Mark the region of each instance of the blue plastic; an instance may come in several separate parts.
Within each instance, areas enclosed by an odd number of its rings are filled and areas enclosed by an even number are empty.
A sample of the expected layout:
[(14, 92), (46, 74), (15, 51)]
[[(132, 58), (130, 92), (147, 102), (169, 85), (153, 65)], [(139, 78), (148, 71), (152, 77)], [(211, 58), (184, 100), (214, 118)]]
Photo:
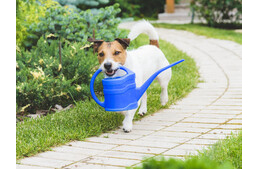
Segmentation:
[(138, 107), (138, 101), (147, 89), (152, 82), (159, 74), (165, 70), (178, 64), (184, 61), (184, 59), (178, 61), (163, 68), (154, 73), (141, 87), (136, 88), (135, 77), (135, 73), (133, 72), (129, 69), (125, 67), (121, 66), (120, 69), (124, 70), (127, 74), (121, 77), (111, 78), (106, 78), (102, 80), (104, 96), (104, 102), (101, 102), (96, 96), (94, 90), (94, 82), (97, 75), (103, 70), (99, 69), (94, 73), (94, 74), (91, 80), (90, 85), (90, 91), (93, 98), (100, 106), (104, 107), (106, 111), (121, 111), (135, 109)]

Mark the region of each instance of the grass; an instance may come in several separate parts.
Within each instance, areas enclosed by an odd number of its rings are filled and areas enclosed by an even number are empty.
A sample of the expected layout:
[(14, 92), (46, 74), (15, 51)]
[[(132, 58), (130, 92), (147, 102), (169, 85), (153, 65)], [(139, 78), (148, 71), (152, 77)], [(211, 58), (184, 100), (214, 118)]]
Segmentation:
[(158, 23), (153, 23), (154, 26), (160, 28), (175, 29), (179, 30), (183, 30), (191, 32), (198, 35), (202, 35), (211, 38), (233, 41), (237, 43), (242, 44), (242, 33), (235, 32), (234, 30), (228, 30), (224, 29), (214, 28), (199, 24), (176, 24)]
[(237, 134), (233, 134), (229, 137), (223, 140), (218, 141), (218, 142), (211, 146), (207, 149), (200, 151), (198, 155), (194, 156), (190, 156), (183, 160), (171, 158), (172, 159), (166, 159), (162, 158), (158, 159), (153, 158), (145, 160), (145, 161), (141, 167), (136, 167), (133, 169), (198, 169), (242, 169), (242, 131)]
[[(26, 119), (21, 123), (17, 123), (16, 130), (16, 158), (17, 160), (25, 157), (34, 155), (40, 152), (51, 150), (51, 147), (61, 145), (73, 140), (84, 140), (88, 137), (97, 135), (114, 129), (121, 125), (123, 118), (124, 117), (120, 114), (112, 112), (107, 112), (93, 101), (80, 101), (82, 102), (77, 102), (75, 108), (66, 111), (53, 114), (37, 119)], [(181, 59), (186, 59), (183, 63), (172, 68), (173, 72), (172, 79), (169, 84), (168, 90), (169, 94), (169, 103), (165, 106), (161, 106), (160, 101), (160, 93), (161, 89), (157, 83), (158, 82), (153, 82), (148, 91), (148, 115), (162, 108), (167, 107), (181, 98), (185, 96), (197, 85), (199, 76), (197, 67), (193, 59), (188, 56), (184, 53), (176, 49), (174, 46), (167, 42), (160, 40), (160, 46), (170, 63), (174, 62)], [(131, 47), (135, 48), (149, 43), (148, 36), (142, 35), (132, 42)], [(135, 119), (142, 118), (137, 115)]]
[(216, 143), (207, 150), (203, 150), (203, 151), (199, 153), (198, 157), (201, 158), (208, 158), (212, 160), (214, 160), (220, 163), (229, 162), (237, 169), (242, 169), (242, 131), (237, 134), (233, 134), (228, 138), (224, 140), (222, 140)]
[(106, 132), (115, 128), (120, 125), (123, 118), (121, 114), (119, 114), (112, 112), (106, 112), (101, 108), (94, 103), (93, 101), (78, 102), (75, 108), (69, 111), (59, 112), (42, 118), (34, 119), (28, 119), (21, 123), (17, 123), (16, 130), (16, 158), (19, 159), (24, 157), (31, 156), (39, 152), (51, 150), (51, 147), (61, 145), (66, 143), (72, 140), (83, 140), (88, 137), (101, 134), (102, 132)]
[(232, 165), (230, 163), (226, 163), (220, 164), (218, 162), (207, 159), (202, 159), (194, 158), (188, 159), (184, 161), (179, 159), (169, 158), (171, 159), (166, 159), (161, 157), (159, 160), (153, 159), (147, 160), (149, 161), (145, 163), (140, 167), (136, 167), (133, 169), (234, 169)]

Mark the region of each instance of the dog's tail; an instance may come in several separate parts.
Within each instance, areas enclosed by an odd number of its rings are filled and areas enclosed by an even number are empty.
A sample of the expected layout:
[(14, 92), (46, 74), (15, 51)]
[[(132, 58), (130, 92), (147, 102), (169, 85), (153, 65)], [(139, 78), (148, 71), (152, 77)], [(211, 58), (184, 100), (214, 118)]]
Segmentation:
[(154, 45), (158, 47), (159, 49), (159, 45), (158, 41), (159, 39), (158, 34), (153, 26), (148, 22), (144, 20), (143, 20), (141, 21), (140, 21), (132, 27), (132, 28), (128, 36), (128, 37), (131, 41), (133, 40), (142, 33), (146, 33), (149, 37), (150, 41), (150, 45)]

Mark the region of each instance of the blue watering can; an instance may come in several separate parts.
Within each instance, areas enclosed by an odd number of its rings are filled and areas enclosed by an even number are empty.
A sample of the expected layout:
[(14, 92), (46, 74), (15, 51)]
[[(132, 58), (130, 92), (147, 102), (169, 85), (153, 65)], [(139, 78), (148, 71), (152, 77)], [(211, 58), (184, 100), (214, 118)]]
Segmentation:
[(159, 74), (165, 70), (178, 64), (184, 61), (184, 59), (178, 61), (163, 68), (154, 73), (141, 87), (136, 87), (135, 78), (135, 73), (133, 72), (129, 69), (125, 67), (121, 66), (120, 69), (124, 70), (127, 74), (121, 77), (109, 78), (102, 79), (103, 88), (104, 96), (104, 102), (101, 102), (96, 96), (94, 92), (94, 82), (97, 75), (103, 70), (99, 69), (97, 70), (92, 77), (90, 84), (90, 91), (93, 98), (100, 106), (104, 107), (106, 111), (123, 111), (127, 110), (136, 109), (138, 106), (138, 101), (147, 89), (152, 82)]

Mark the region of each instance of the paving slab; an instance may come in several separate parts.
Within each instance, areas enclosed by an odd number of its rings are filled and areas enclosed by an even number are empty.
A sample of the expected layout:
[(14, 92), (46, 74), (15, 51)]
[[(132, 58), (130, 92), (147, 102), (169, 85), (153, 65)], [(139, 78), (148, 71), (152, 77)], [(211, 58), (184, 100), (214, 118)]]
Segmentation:
[[(152, 134), (151, 135), (141, 138), (138, 140), (134, 140), (137, 141), (141, 141), (148, 142), (152, 141), (153, 142), (157, 142), (158, 144), (163, 143), (183, 143), (188, 140), (190, 139), (186, 137), (184, 137), (174, 136), (174, 137), (170, 135), (169, 136), (163, 135), (164, 136), (159, 136)], [(157, 133), (159, 133), (158, 131)], [(170, 134), (169, 132), (168, 134)]]
[(37, 157), (40, 157), (53, 159), (67, 161), (75, 161), (73, 162), (79, 161), (87, 157), (87, 156), (81, 154), (67, 153), (60, 152), (50, 151), (46, 151), (48, 152), (44, 152), (37, 155)]
[(241, 125), (242, 123), (242, 119), (234, 119), (230, 120), (229, 122), (226, 123), (231, 124)]
[(201, 118), (199, 119), (205, 118), (220, 119), (229, 119), (237, 117), (235, 114), (219, 114), (205, 113), (196, 113), (198, 114), (194, 114), (194, 115), (190, 117), (193, 118)]
[(110, 157), (122, 159), (127, 159), (138, 160), (142, 160), (144, 158), (151, 157), (155, 156), (151, 154), (137, 153), (128, 152), (118, 151), (108, 151), (103, 154), (98, 155), (100, 156), (105, 157)]
[[(167, 141), (169, 140), (165, 141), (163, 139), (163, 141), (152, 139), (148, 139), (142, 140), (144, 139), (137, 139), (139, 140), (135, 140), (127, 143), (127, 145), (132, 145), (146, 147), (164, 148), (167, 148), (168, 149), (176, 146), (178, 143)], [(161, 143), (162, 141), (162, 145)]]
[(60, 167), (62, 167), (71, 163), (72, 163), (72, 161), (60, 160), (53, 159), (47, 158), (35, 157), (31, 157), (29, 158), (23, 159), (21, 163), (27, 165), (43, 167), (62, 168)]
[(200, 134), (208, 132), (210, 129), (208, 128), (190, 127), (186, 126), (187, 127), (178, 127), (170, 126), (172, 127), (168, 127), (163, 130), (166, 131), (170, 131), (179, 132), (194, 133), (200, 133)]
[(221, 125), (216, 128), (221, 129), (227, 129), (234, 130), (238, 130), (242, 128), (242, 125), (240, 124), (236, 125), (238, 124), (226, 123), (225, 125)]
[(111, 149), (117, 146), (115, 145), (106, 144), (98, 143), (94, 143), (82, 141), (77, 141), (69, 143), (69, 146), (71, 146), (83, 148), (89, 148), (102, 150), (106, 150)]
[(103, 136), (105, 137), (97, 137), (87, 138), (86, 140), (87, 142), (102, 143), (109, 144), (118, 145), (125, 144), (131, 140), (120, 139), (118, 138), (109, 138), (109, 135), (107, 134), (105, 135)]
[(53, 149), (54, 151), (59, 152), (67, 153), (76, 154), (80, 154), (88, 156), (94, 155), (98, 154), (102, 152), (102, 150), (98, 150), (94, 149), (83, 148), (71, 146), (62, 146), (54, 148)]
[(90, 157), (80, 162), (84, 163), (91, 164), (108, 165), (122, 167), (130, 166), (136, 163), (139, 163), (140, 161), (140, 160), (124, 159), (122, 160), (118, 158), (103, 157), (99, 157), (98, 156), (94, 157)]
[[(217, 126), (218, 126), (218, 124), (206, 123), (197, 123), (194, 121), (185, 122), (185, 120), (181, 121), (181, 122), (174, 125), (172, 126), (175, 127), (184, 127), (199, 128), (204, 128), (208, 129), (213, 128)], [(190, 119), (192, 119), (191, 117)]]
[(211, 132), (212, 133), (209, 133), (201, 135), (198, 137), (196, 138), (205, 139), (213, 139), (214, 140), (225, 139), (228, 135), (223, 134), (221, 133), (217, 133), (215, 134)]
[(90, 164), (78, 162), (78, 163), (73, 164), (64, 168), (65, 169), (124, 169), (124, 167), (110, 166), (102, 164), (103, 165), (94, 164)]
[(173, 149), (176, 150), (191, 150), (192, 151), (201, 150), (207, 147), (207, 145), (192, 144), (188, 144), (187, 143), (180, 145), (177, 147)]
[(54, 169), (51, 167), (41, 167), (37, 166), (23, 165), (17, 164), (16, 167), (16, 169)]
[(124, 145), (120, 146), (114, 149), (115, 150), (128, 152), (141, 153), (152, 154), (156, 154), (156, 155), (161, 153), (167, 150), (168, 149), (163, 148), (149, 147), (137, 146), (133, 146)]
[(219, 118), (213, 118), (215, 119), (211, 118), (207, 117), (208, 118), (203, 118), (189, 117), (191, 118), (187, 118), (182, 121), (183, 122), (193, 123), (191, 122), (202, 124), (202, 123), (209, 124), (220, 124), (226, 122), (227, 120), (223, 118), (222, 120), (222, 118), (218, 119)]
[(183, 157), (189, 155), (195, 155), (199, 152), (196, 150), (188, 150), (176, 149), (172, 149), (168, 151), (162, 154), (165, 154), (163, 155), (178, 156), (182, 156)]
[(163, 131), (156, 132), (150, 135), (151, 136), (159, 136), (161, 138), (166, 138), (168, 137), (177, 138), (181, 139), (179, 138), (194, 138), (198, 136), (199, 135), (201, 134), (199, 133), (191, 133), (183, 132), (175, 131), (177, 132), (169, 131), (165, 131), (161, 130)]
[(187, 143), (187, 144), (202, 145), (209, 145), (213, 144), (217, 142), (217, 140), (209, 139), (200, 139), (196, 138), (198, 139), (193, 139), (185, 143)]
[[(242, 46), (234, 42), (208, 38), (185, 31), (157, 28), (160, 38), (169, 42), (193, 58), (199, 68), (201, 82), (189, 95), (168, 108), (160, 110), (154, 114), (145, 117), (139, 121), (134, 122), (134, 127), (132, 132), (128, 133), (124, 133), (121, 128), (101, 135), (102, 136), (88, 138), (83, 141), (74, 141), (62, 146), (54, 148), (52, 151), (41, 153), (33, 157), (26, 158), (19, 161), (16, 168), (37, 169), (48, 168), (85, 169), (116, 169), (123, 168), (127, 166), (141, 166), (140, 162), (142, 158), (159, 157), (162, 155), (168, 158), (172, 157), (183, 158), (189, 154), (197, 154), (199, 150), (203, 149), (219, 140), (227, 137), (231, 132), (236, 133), (242, 128)], [(132, 23), (122, 23), (119, 27), (129, 29), (134, 24)]]

